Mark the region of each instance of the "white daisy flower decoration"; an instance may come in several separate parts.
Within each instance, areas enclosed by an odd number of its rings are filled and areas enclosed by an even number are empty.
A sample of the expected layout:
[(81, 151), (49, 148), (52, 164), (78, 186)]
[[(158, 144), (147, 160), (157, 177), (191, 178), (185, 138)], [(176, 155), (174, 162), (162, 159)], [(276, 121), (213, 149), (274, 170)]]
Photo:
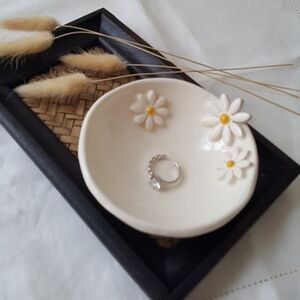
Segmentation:
[(213, 102), (209, 102), (207, 106), (210, 113), (202, 118), (202, 122), (205, 126), (212, 127), (210, 131), (208, 136), (209, 140), (213, 142), (218, 140), (222, 138), (223, 142), (227, 146), (231, 145), (234, 137), (239, 138), (243, 136), (243, 132), (241, 128), (240, 124), (245, 123), (251, 118), (250, 113), (240, 112), (242, 105), (242, 99), (238, 98), (234, 100), (231, 104), (228, 98), (225, 94), (222, 94), (219, 101), (217, 103)]
[(144, 123), (147, 130), (151, 130), (155, 125), (160, 126), (164, 125), (164, 121), (163, 117), (169, 115), (169, 109), (165, 108), (166, 100), (164, 96), (157, 96), (153, 90), (149, 90), (146, 94), (138, 94), (136, 97), (136, 101), (131, 105), (130, 109), (136, 114), (133, 118), (133, 122), (140, 125)]
[(234, 148), (232, 151), (224, 153), (224, 159), (218, 169), (218, 178), (222, 179), (222, 178), (229, 182), (234, 178), (240, 179), (242, 176), (243, 169), (249, 167), (251, 163), (250, 162), (247, 158), (249, 151), (245, 150), (239, 150), (238, 148)]

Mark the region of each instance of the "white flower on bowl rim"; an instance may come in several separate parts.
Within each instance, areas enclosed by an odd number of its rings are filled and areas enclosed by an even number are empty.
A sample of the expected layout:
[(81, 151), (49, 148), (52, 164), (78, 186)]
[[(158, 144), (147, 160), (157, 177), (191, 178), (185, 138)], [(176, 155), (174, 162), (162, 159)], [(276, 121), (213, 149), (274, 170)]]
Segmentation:
[(169, 114), (169, 109), (165, 108), (166, 100), (164, 96), (158, 97), (154, 91), (155, 90), (150, 90), (144, 94), (138, 94), (135, 101), (130, 108), (136, 114), (133, 118), (133, 122), (140, 125), (144, 123), (147, 130), (151, 130), (155, 125), (162, 126), (164, 123), (163, 117)]
[(227, 182), (229, 182), (234, 178), (240, 179), (242, 176), (243, 169), (249, 167), (251, 163), (250, 162), (247, 158), (249, 151), (245, 150), (239, 150), (238, 148), (234, 148), (233, 150), (225, 152), (224, 154), (224, 158), (221, 164), (217, 169), (218, 173), (218, 178), (223, 179), (224, 177)]
[(212, 127), (210, 131), (208, 136), (209, 140), (213, 142), (218, 140), (222, 138), (223, 142), (227, 146), (231, 145), (235, 136), (239, 138), (243, 136), (243, 132), (241, 128), (240, 124), (245, 123), (251, 118), (250, 113), (240, 112), (242, 105), (242, 99), (238, 98), (234, 100), (231, 104), (228, 98), (225, 94), (222, 94), (219, 101), (217, 103), (213, 102), (209, 102), (208, 105), (209, 114), (202, 118), (202, 122), (205, 126)]

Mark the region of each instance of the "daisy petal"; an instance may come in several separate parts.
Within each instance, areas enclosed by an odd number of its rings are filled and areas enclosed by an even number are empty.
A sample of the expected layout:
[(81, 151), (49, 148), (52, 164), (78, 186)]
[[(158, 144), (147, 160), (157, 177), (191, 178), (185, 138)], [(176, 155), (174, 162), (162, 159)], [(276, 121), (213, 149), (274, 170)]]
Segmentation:
[(208, 137), (210, 141), (215, 141), (219, 139), (220, 139), (221, 135), (222, 135), (223, 127), (220, 123), (219, 125), (218, 125), (212, 129), (211, 130), (209, 133)]
[(146, 129), (149, 130), (151, 130), (153, 127), (153, 122), (154, 124), (153, 119), (151, 116), (148, 116), (146, 120), (146, 124), (144, 125), (146, 125)]
[(248, 167), (250, 164), (251, 163), (247, 160), (240, 160), (242, 161), (238, 161), (237, 164), (238, 167), (243, 168)]
[(222, 138), (224, 143), (226, 146), (230, 146), (232, 142), (232, 134), (228, 126), (225, 126), (223, 130)]
[(224, 159), (224, 163), (226, 163), (226, 161), (231, 160), (233, 159), (231, 154), (227, 152), (223, 152), (223, 155), (222, 155)]
[(229, 182), (232, 180), (233, 176), (233, 170), (231, 169), (227, 169), (225, 177), (226, 181)]
[(219, 120), (215, 117), (211, 115), (206, 115), (208, 116), (204, 116), (201, 120), (202, 124), (206, 126), (214, 126), (218, 124), (219, 122)]
[(134, 123), (139, 124), (141, 124), (146, 120), (147, 116), (144, 112), (143, 114), (140, 114), (133, 117), (133, 119)]
[(161, 115), (165, 116), (169, 114), (169, 110), (165, 108), (161, 107), (161, 108), (156, 109), (156, 112)]
[(209, 102), (206, 104), (207, 110), (208, 112), (213, 115), (213, 116), (218, 117), (220, 112), (218, 107), (217, 106), (214, 102)]
[(235, 113), (232, 117), (232, 120), (235, 122), (243, 123), (248, 121), (251, 117), (251, 115), (247, 113), (241, 112), (236, 114)]
[(235, 136), (238, 137), (242, 137), (243, 135), (243, 133), (240, 127), (240, 126), (233, 122), (232, 121), (229, 125), (230, 129)]
[(221, 178), (225, 175), (227, 170), (224, 168), (222, 169), (217, 169), (217, 178)]
[(158, 115), (154, 115), (153, 118), (154, 123), (158, 125), (158, 126), (162, 126), (164, 123), (163, 118), (162, 117)]
[(233, 171), (234, 176), (238, 178), (241, 178), (242, 174), (242, 172), (240, 168), (234, 168)]
[(146, 100), (144, 96), (145, 95), (139, 94), (136, 96), (136, 103), (141, 104), (145, 106), (146, 106), (147, 102), (146, 104)]
[(238, 98), (234, 100), (231, 104), (228, 111), (230, 115), (231, 114), (232, 115), (237, 113), (241, 108), (242, 104), (242, 99), (240, 98)]
[(236, 158), (237, 161), (240, 161), (244, 159), (248, 155), (248, 151), (246, 150), (242, 150), (238, 155)]
[(237, 147), (233, 148), (233, 150), (231, 152), (231, 156), (232, 160), (234, 160), (235, 162), (237, 155), (238, 157), (238, 154), (239, 152)]
[(156, 94), (153, 90), (149, 90), (151, 91), (148, 91), (147, 96), (148, 100), (151, 105), (154, 105), (157, 98)]
[(228, 111), (229, 105), (229, 100), (227, 96), (228, 95), (223, 94), (220, 96), (220, 100), (218, 102), (218, 106), (221, 111), (224, 112), (224, 111)]
[(154, 106), (155, 108), (159, 108), (165, 105), (166, 102), (165, 97), (161, 96), (162, 97), (159, 97)]
[(131, 110), (132, 111), (136, 113), (141, 113), (145, 111), (145, 106), (142, 104), (137, 102), (133, 104), (133, 106), (132, 104), (130, 108)]

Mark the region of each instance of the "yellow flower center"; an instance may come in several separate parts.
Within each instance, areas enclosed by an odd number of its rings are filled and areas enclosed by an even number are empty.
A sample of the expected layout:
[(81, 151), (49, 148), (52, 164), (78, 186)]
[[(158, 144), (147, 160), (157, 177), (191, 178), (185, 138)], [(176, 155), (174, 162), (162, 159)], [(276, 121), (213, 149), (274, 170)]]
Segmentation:
[(220, 123), (225, 124), (227, 124), (230, 120), (230, 118), (228, 114), (224, 113), (222, 113), (219, 117), (219, 119)]
[(226, 164), (227, 168), (232, 168), (234, 166), (235, 162), (233, 160), (230, 160), (226, 161)]
[(146, 107), (146, 112), (148, 116), (150, 116), (154, 114), (155, 110), (153, 106), (151, 105), (150, 105)]

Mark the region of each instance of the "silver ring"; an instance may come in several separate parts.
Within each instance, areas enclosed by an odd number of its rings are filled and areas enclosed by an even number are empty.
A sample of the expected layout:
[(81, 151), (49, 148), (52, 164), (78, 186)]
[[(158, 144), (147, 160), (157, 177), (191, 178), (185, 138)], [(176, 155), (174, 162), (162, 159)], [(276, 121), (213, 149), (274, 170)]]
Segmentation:
[[(181, 169), (179, 163), (175, 161), (171, 160), (165, 155), (157, 155), (153, 157), (152, 157), (148, 164), (147, 170), (148, 174), (150, 180), (149, 181), (150, 186), (155, 190), (160, 190), (165, 186), (174, 184), (179, 181), (179, 180), (181, 176)], [(178, 174), (176, 178), (172, 180), (167, 180), (163, 179), (159, 176), (154, 173), (154, 165), (158, 162), (163, 160), (167, 160), (171, 161), (173, 165), (177, 170)]]

